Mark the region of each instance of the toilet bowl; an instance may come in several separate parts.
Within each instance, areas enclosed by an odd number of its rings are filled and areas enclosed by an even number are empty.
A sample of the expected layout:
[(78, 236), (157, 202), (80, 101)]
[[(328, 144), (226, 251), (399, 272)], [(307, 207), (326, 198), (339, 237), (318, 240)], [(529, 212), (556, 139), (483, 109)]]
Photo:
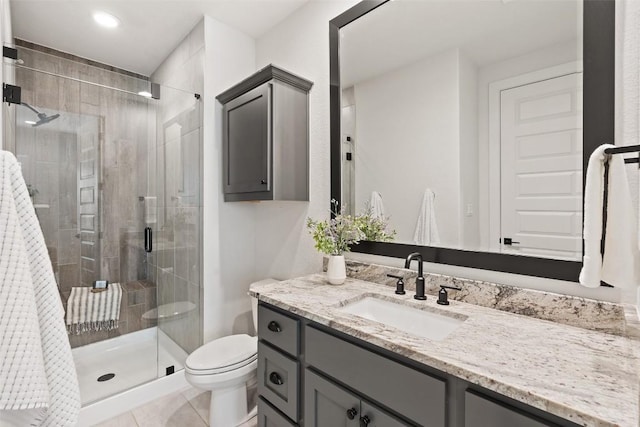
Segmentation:
[[(198, 388), (211, 391), (209, 425), (219, 427), (234, 427), (247, 420), (249, 412), (247, 405), (247, 384), (255, 383), (257, 367), (257, 337), (244, 334), (237, 334), (220, 338), (205, 344), (194, 351), (187, 359), (185, 363), (185, 376), (188, 382)], [(252, 311), (254, 326), (257, 331), (257, 299), (252, 298)], [(271, 279), (267, 279), (256, 283), (273, 283), (278, 281)], [(250, 411), (255, 414), (255, 410)]]

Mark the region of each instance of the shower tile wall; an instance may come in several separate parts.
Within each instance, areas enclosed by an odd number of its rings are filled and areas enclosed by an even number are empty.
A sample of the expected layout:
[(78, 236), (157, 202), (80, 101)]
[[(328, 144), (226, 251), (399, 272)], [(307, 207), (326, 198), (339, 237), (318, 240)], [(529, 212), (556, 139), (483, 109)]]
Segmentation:
[[(37, 213), (41, 223), (64, 304), (72, 286), (87, 286), (99, 278), (123, 283), (126, 290), (121, 312), (122, 325), (112, 336), (154, 326), (154, 322), (142, 322), (141, 314), (156, 306), (154, 281), (147, 281), (143, 234), (144, 227), (143, 206), (138, 197), (152, 194), (149, 179), (155, 180), (155, 152), (149, 149), (155, 147), (155, 109), (142, 97), (85, 83), (18, 68), (16, 72), (16, 83), (22, 87), (23, 101), (48, 114), (60, 113), (60, 118), (37, 128), (22, 125), (18, 118), (16, 151), (23, 166), (27, 183), (32, 183)], [(32, 50), (20, 48), (20, 57), (28, 67), (136, 92), (148, 88), (148, 83), (134, 77)], [(78, 192), (78, 182), (89, 176), (83, 166), (97, 165), (95, 191)], [(70, 337), (73, 347), (105, 339), (108, 334), (93, 333)], [(86, 231), (95, 220), (96, 231), (101, 231), (101, 239)], [(99, 200), (94, 211), (81, 211)], [(29, 114), (20, 106), (19, 114)]]

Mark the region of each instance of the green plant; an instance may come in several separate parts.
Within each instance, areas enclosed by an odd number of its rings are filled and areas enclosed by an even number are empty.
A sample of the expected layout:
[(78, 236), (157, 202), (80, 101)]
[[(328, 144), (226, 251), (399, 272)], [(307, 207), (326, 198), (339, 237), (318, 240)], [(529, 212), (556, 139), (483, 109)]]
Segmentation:
[(372, 207), (367, 203), (365, 206), (365, 211), (361, 214), (356, 216), (355, 219), (356, 224), (363, 234), (363, 240), (371, 241), (384, 242), (394, 241), (397, 232), (393, 230), (388, 231), (388, 218), (378, 218), (373, 215)]
[(341, 255), (346, 252), (350, 252), (350, 244), (356, 244), (364, 237), (362, 232), (358, 226), (355, 218), (350, 215), (344, 215), (344, 209), (338, 209), (338, 203), (334, 198), (330, 201), (332, 206), (331, 211), (334, 216), (331, 220), (317, 221), (310, 218), (307, 219), (307, 227), (315, 242), (315, 248), (320, 252), (329, 255)]

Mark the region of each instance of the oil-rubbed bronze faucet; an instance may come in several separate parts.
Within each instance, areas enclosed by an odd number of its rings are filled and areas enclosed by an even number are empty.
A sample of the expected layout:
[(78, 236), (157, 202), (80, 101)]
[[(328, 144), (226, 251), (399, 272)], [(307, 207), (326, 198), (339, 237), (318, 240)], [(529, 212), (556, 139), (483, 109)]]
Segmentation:
[(415, 299), (420, 300), (426, 300), (425, 291), (425, 280), (423, 276), (423, 260), (421, 254), (416, 252), (408, 255), (408, 256), (405, 262), (405, 267), (406, 269), (410, 268), (411, 261), (415, 259), (418, 261), (418, 276), (416, 279), (416, 293), (414, 296)]

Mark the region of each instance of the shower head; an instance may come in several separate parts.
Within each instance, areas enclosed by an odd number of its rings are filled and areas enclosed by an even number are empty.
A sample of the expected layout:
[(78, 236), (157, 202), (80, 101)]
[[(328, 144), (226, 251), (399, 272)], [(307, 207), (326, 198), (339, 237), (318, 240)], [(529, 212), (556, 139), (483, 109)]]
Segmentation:
[(60, 116), (60, 114), (56, 114), (51, 116), (47, 116), (46, 114), (42, 113), (38, 115), (39, 121), (32, 125), (32, 127), (37, 127), (44, 124), (48, 123), (56, 119)]
[(32, 124), (32, 127), (37, 127), (41, 125), (46, 124), (60, 117), (60, 114), (55, 114), (51, 116), (48, 116), (47, 114), (40, 112), (28, 104), (23, 102), (21, 105), (23, 105), (34, 112), (37, 116), (39, 120), (36, 123)]

